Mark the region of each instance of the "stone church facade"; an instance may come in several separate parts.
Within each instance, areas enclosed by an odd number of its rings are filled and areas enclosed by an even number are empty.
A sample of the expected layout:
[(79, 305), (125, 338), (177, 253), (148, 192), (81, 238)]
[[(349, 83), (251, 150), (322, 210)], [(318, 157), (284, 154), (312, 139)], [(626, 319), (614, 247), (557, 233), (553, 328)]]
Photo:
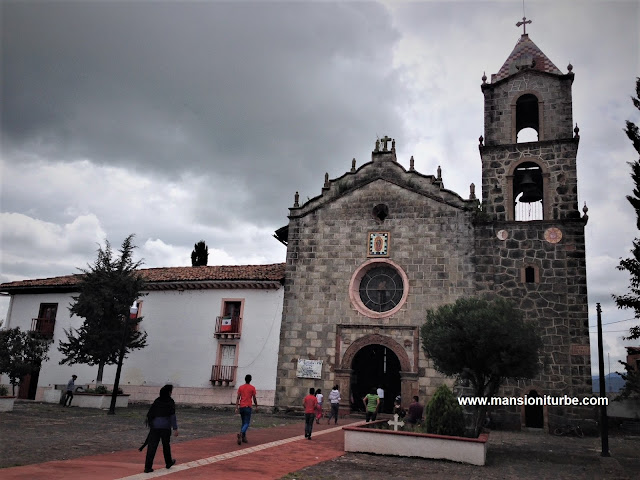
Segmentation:
[[(584, 231), (588, 216), (579, 212), (576, 165), (579, 136), (573, 125), (571, 87), (574, 77), (570, 64), (566, 75), (561, 72), (524, 33), (498, 73), (480, 86), (484, 97), (484, 133), (479, 145), (482, 174), (481, 202), (476, 196), (473, 184), (467, 199), (445, 188), (439, 168), (436, 176), (417, 173), (412, 157), (408, 169), (397, 163), (395, 141), (387, 137), (376, 141), (371, 161), (357, 168), (354, 160), (350, 170), (337, 179), (326, 178), (320, 195), (300, 205), (297, 193), (288, 224), (275, 233), (287, 246), (282, 323), (276, 384), (276, 406), (297, 408), (310, 386), (328, 391), (337, 383), (341, 388), (343, 409), (359, 408), (363, 396), (373, 387), (384, 386), (387, 409), (398, 394), (406, 404), (414, 394), (426, 402), (441, 383), (452, 383), (437, 373), (421, 348), (419, 330), (426, 317), (426, 311), (466, 296), (498, 295), (514, 301), (528, 321), (534, 322), (544, 342), (541, 373), (532, 381), (508, 382), (501, 391), (504, 396), (568, 395), (581, 398), (591, 394), (591, 385)], [(503, 423), (515, 426), (547, 428), (549, 424), (566, 423), (567, 418), (587, 418), (593, 413), (589, 407), (512, 407), (492, 410)], [(518, 136), (526, 128), (536, 132), (538, 140), (518, 143)]]

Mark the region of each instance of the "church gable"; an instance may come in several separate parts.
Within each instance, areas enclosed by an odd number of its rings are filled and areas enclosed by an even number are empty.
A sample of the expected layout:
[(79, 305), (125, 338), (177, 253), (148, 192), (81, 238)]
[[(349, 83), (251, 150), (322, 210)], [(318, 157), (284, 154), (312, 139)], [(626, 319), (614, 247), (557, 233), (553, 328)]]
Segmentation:
[(409, 171), (398, 163), (395, 154), (395, 140), (391, 150), (381, 150), (378, 141), (375, 149), (372, 153), (372, 160), (356, 169), (354, 158), (351, 170), (340, 177), (335, 179), (330, 179), (327, 172), (321, 194), (300, 205), (297, 193), (294, 207), (290, 209), (290, 218), (302, 217), (319, 209), (324, 208), (341, 199), (352, 196), (358, 190), (365, 188), (371, 184), (380, 181), (390, 184), (460, 210), (468, 210), (476, 206), (474, 185), (471, 186), (470, 198), (466, 200), (456, 193), (444, 188), (440, 167), (437, 175), (425, 175), (416, 171), (413, 166), (413, 156), (410, 161), (411, 165)]

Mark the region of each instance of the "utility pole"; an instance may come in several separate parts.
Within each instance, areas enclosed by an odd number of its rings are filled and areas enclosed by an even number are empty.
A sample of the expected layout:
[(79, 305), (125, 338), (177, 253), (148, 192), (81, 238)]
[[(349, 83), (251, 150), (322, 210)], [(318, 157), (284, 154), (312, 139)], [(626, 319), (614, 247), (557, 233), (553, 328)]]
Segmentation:
[[(606, 398), (604, 370), (603, 344), (602, 331), (601, 307), (600, 303), (596, 303), (597, 319), (598, 349), (599, 371), (599, 395), (601, 399)], [(601, 456), (606, 457), (610, 457), (608, 442), (608, 426), (607, 405), (603, 400), (600, 409), (600, 422), (601, 444)]]

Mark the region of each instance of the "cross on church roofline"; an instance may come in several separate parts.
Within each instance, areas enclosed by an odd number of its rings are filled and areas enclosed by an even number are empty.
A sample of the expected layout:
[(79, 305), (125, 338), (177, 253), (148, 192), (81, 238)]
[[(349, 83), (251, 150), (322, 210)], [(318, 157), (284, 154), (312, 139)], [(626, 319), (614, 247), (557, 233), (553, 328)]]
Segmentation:
[(387, 145), (389, 141), (392, 141), (392, 138), (391, 138), (386, 135), (381, 139), (380, 139), (383, 144), (383, 151), (388, 151), (388, 149)]
[(517, 22), (516, 25), (518, 27), (523, 26), (523, 35), (526, 35), (526, 24), (531, 24), (532, 22), (532, 20), (527, 20), (526, 17), (523, 16), (522, 21)]

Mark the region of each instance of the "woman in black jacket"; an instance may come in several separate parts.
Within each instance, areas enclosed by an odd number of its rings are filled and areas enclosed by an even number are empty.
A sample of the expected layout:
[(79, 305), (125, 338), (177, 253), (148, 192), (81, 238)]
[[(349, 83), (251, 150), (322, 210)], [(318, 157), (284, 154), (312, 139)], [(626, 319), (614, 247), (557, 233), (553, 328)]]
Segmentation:
[(159, 442), (162, 440), (164, 458), (167, 470), (177, 462), (172, 458), (170, 445), (171, 429), (175, 430), (173, 435), (178, 436), (178, 432), (177, 421), (175, 413), (175, 403), (171, 396), (173, 387), (170, 383), (161, 388), (160, 395), (153, 403), (147, 414), (147, 421), (150, 428), (144, 473), (148, 473), (153, 472), (153, 462)]

